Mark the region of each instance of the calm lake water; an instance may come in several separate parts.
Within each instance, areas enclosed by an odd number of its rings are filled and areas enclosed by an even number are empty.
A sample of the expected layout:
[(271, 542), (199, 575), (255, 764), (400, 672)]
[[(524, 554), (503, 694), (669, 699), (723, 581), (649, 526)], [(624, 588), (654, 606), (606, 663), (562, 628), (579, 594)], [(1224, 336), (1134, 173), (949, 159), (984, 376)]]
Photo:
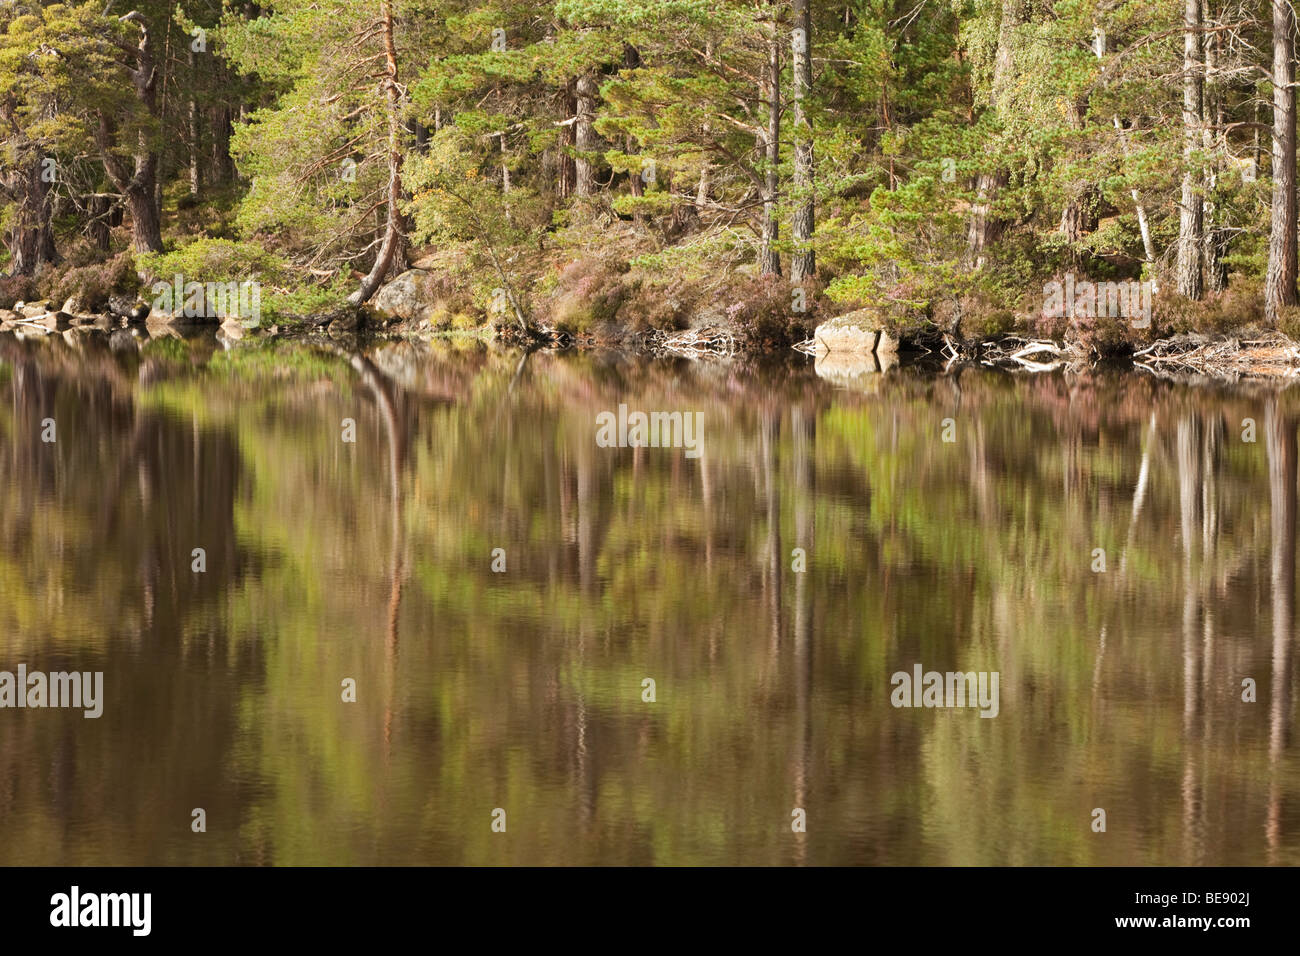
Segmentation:
[[(1295, 731), (1297, 396), (1257, 386), (1177, 386), (1131, 371), (1079, 375), (900, 369), (846, 383), (822, 378), (801, 355), (769, 364), (499, 351), (472, 342), (381, 346), (359, 357), (296, 346), (224, 349), (210, 339), (156, 341), (139, 354), (77, 333), (40, 342), (0, 337), (0, 671), (103, 671), (103, 717), (62, 709), (0, 709), (0, 864), (1300, 864), (1300, 772)], [(999, 709), (894, 707), (892, 674), (923, 670), (998, 673)], [(680, 448), (601, 448), (596, 416), (628, 410), (700, 412), (700, 458)], [(193, 809), (206, 811), (206, 832), (192, 832)]]

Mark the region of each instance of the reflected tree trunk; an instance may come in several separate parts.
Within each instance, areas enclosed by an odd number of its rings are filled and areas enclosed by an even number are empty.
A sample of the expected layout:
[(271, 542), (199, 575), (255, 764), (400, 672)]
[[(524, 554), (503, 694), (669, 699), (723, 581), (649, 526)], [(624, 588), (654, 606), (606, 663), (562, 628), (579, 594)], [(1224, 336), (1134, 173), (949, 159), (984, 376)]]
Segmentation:
[(761, 428), (761, 445), (764, 491), (767, 515), (767, 573), (765, 577), (765, 595), (768, 609), (771, 647), (774, 654), (779, 647), (781, 638), (781, 583), (782, 553), (780, 527), (779, 485), (776, 460), (780, 429), (779, 413), (774, 406), (769, 405), (763, 410)]
[[(810, 774), (812, 722), (811, 715), (814, 615), (809, 583), (810, 570), (795, 574), (794, 651), (797, 728), (798, 734), (794, 786), (794, 806), (806, 809)], [(796, 406), (791, 411), (794, 469), (796, 547), (802, 548), (810, 558), (814, 553), (816, 485), (815, 476), (816, 423), (814, 410)], [(807, 862), (807, 833), (796, 833), (796, 861), (801, 865)]]
[(389, 466), (391, 543), (390, 555), (391, 581), (386, 620), (384, 712), (383, 728), (386, 759), (391, 753), (397, 660), (399, 648), (399, 627), (404, 571), (404, 497), (402, 491), (402, 472), (407, 462), (410, 430), (409, 414), (397, 386), (366, 357), (358, 353), (351, 353), (350, 363), (374, 398), (384, 423)]
[(1177, 423), (1177, 456), (1183, 566), (1183, 604), (1182, 623), (1184, 707), (1183, 712), (1183, 772), (1182, 787), (1184, 831), (1191, 862), (1199, 862), (1202, 850), (1203, 809), (1200, 790), (1200, 764), (1196, 742), (1200, 736), (1199, 716), (1202, 710), (1202, 695), (1199, 613), (1200, 609), (1200, 592), (1197, 576), (1197, 544), (1201, 540), (1202, 478), (1201, 422), (1191, 413), (1185, 413)]
[(1275, 399), (1270, 401), (1266, 411), (1265, 429), (1269, 468), (1271, 529), (1272, 665), (1269, 742), (1270, 782), (1266, 835), (1271, 862), (1275, 862), (1282, 845), (1281, 758), (1289, 746), (1289, 722), (1292, 708), (1290, 670), (1290, 654), (1293, 631), (1295, 587), (1297, 444), (1295, 420), (1281, 415)]

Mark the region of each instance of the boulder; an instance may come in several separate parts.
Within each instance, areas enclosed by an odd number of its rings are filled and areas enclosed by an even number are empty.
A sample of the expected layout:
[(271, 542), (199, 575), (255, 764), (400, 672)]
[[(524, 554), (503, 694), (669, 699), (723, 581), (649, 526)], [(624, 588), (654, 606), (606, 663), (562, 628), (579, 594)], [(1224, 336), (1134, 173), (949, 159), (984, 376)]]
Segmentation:
[(31, 318), (38, 318), (56, 310), (55, 306), (50, 302), (46, 300), (29, 303), (24, 303), (17, 309), (24, 317)]
[(837, 317), (819, 325), (814, 332), (814, 342), (820, 370), (824, 356), (835, 356), (826, 365), (827, 369), (847, 370), (851, 367), (860, 373), (886, 370), (896, 364), (900, 343), (898, 337), (888, 329), (874, 310), (862, 309)]
[(239, 342), (250, 333), (251, 329), (245, 328), (244, 324), (237, 318), (226, 318), (219, 327), (216, 334), (217, 341), (227, 350)]
[(112, 295), (108, 299), (109, 312), (114, 315), (124, 317), (134, 321), (141, 321), (150, 315), (150, 305), (134, 297)]
[(381, 287), (372, 299), (370, 304), (374, 311), (384, 318), (390, 320), (420, 321), (429, 318), (436, 305), (433, 286), (433, 275), (424, 269), (412, 268), (402, 273)]
[[(875, 350), (876, 355), (881, 361), (882, 371), (887, 370), (887, 367), (897, 363), (897, 356), (900, 346), (899, 340), (885, 329), (881, 329), (878, 334)], [(893, 360), (886, 365), (883, 356), (891, 356)]]
[(861, 321), (857, 318), (862, 314), (854, 312), (830, 320), (816, 327), (814, 334), (814, 342), (817, 352), (874, 353), (880, 333), (879, 327), (868, 321)]

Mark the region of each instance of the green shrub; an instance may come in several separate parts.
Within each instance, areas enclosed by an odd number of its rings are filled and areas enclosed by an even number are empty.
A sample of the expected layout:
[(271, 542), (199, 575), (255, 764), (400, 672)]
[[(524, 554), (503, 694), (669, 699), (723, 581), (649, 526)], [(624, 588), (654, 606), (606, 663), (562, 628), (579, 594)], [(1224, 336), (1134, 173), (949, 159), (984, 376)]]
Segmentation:
[(285, 264), (281, 258), (267, 251), (259, 244), (251, 242), (239, 242), (223, 239), (199, 239), (170, 252), (141, 254), (136, 256), (136, 266), (148, 285), (158, 281), (170, 281), (177, 273), (187, 282), (233, 282), (256, 281), (265, 284), (282, 282), (285, 277)]
[(262, 305), (262, 324), (291, 322), (301, 317), (332, 313), (344, 307), (348, 296), (355, 289), (355, 284), (348, 275), (340, 273), (326, 285), (315, 285), (284, 291), (273, 291), (263, 296)]

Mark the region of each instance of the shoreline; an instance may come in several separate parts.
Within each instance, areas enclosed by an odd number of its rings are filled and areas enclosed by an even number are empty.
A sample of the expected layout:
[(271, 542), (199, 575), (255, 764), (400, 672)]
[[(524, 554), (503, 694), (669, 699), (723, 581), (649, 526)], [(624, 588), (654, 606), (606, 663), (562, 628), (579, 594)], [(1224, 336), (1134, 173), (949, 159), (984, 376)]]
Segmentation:
[[(376, 322), (368, 313), (330, 314), (261, 327), (234, 321), (180, 319), (170, 316), (82, 315), (20, 303), (0, 316), (0, 331), (22, 338), (55, 335), (76, 337), (100, 334), (122, 343), (122, 332), (139, 344), (162, 338), (189, 338), (211, 333), (226, 349), (276, 341), (313, 347), (382, 342), (474, 341), (529, 351), (619, 352), (627, 354), (672, 356), (690, 359), (764, 359), (800, 352), (841, 375), (884, 374), (895, 367), (933, 364), (946, 369), (958, 365), (978, 364), (1034, 373), (1124, 364), (1160, 376), (1206, 376), (1218, 379), (1287, 379), (1300, 377), (1300, 343), (1281, 332), (1248, 326), (1218, 334), (1181, 333), (1160, 337), (1139, 350), (1102, 353), (1079, 342), (1014, 333), (977, 341), (961, 341), (942, 333), (895, 339), (887, 332), (872, 332), (867, 344), (846, 348), (830, 348), (816, 336), (780, 348), (749, 341), (736, 329), (711, 325), (671, 332), (653, 329), (618, 336), (578, 333), (543, 327), (526, 341), (513, 327), (486, 325), (468, 329), (431, 330), (407, 321)], [(876, 354), (876, 342), (889, 342), (888, 354)]]

